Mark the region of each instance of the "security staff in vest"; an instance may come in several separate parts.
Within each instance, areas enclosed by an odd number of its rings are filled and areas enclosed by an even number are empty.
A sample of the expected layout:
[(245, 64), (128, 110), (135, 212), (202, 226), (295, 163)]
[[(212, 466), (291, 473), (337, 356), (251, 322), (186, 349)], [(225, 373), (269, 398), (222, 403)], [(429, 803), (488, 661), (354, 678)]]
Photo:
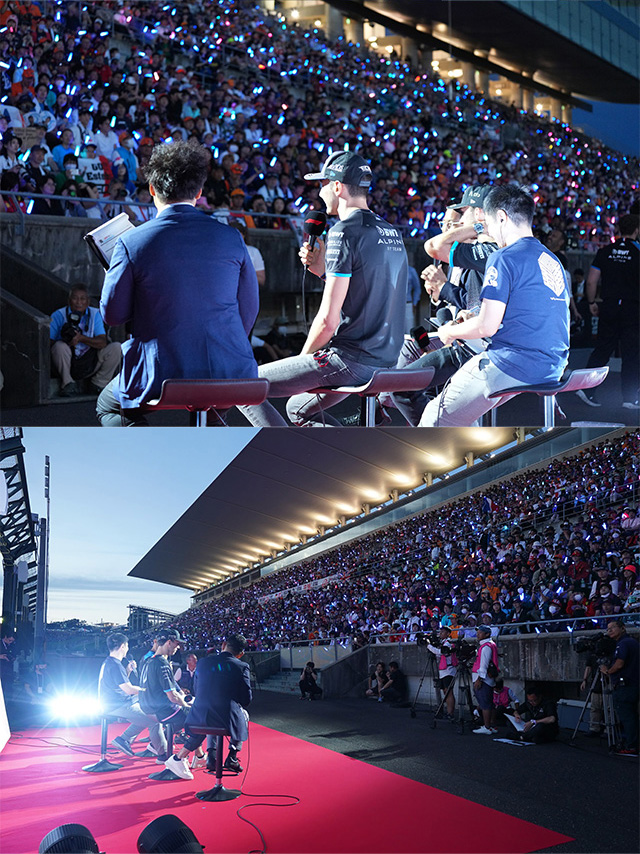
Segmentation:
[[(619, 345), (622, 362), (621, 371), (622, 408), (634, 410), (639, 409), (640, 361), (640, 338), (639, 319), (640, 297), (640, 245), (638, 241), (640, 217), (630, 214), (622, 217), (619, 222), (620, 237), (614, 244), (601, 248), (597, 253), (587, 276), (586, 297), (591, 315), (598, 318), (598, 331), (596, 345), (587, 362), (587, 368), (605, 366)], [(593, 393), (579, 390), (578, 395), (583, 402), (596, 407), (601, 405)], [(600, 288), (601, 303), (595, 302), (598, 284)]]
[(428, 649), (438, 660), (439, 679), (440, 687), (444, 694), (448, 717), (452, 719), (455, 711), (455, 699), (453, 689), (449, 690), (455, 676), (458, 662), (457, 658), (450, 645), (451, 631), (449, 627), (445, 626), (441, 626), (438, 633), (439, 641), (439, 645), (435, 646), (430, 643), (426, 645)]
[(493, 689), (495, 685), (495, 675), (488, 675), (492, 673), (497, 674), (498, 669), (497, 646), (491, 638), (491, 626), (482, 624), (477, 627), (476, 632), (479, 644), (475, 661), (472, 668), (474, 692), (483, 717), (483, 726), (473, 731), (477, 734), (490, 735), (494, 734), (498, 731), (491, 726), (491, 722), (493, 706)]

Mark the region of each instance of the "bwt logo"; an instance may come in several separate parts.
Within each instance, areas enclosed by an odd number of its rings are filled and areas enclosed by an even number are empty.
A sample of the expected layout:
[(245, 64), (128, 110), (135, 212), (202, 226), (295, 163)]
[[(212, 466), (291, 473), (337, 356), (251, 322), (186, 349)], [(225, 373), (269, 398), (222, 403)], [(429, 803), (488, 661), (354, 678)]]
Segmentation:
[(392, 228), (383, 228), (379, 226), (375, 226), (380, 234), (387, 237), (394, 237), (399, 235), (396, 230)]
[(368, 173), (371, 173), (371, 168), (367, 165), (363, 165), (359, 167), (361, 171)]

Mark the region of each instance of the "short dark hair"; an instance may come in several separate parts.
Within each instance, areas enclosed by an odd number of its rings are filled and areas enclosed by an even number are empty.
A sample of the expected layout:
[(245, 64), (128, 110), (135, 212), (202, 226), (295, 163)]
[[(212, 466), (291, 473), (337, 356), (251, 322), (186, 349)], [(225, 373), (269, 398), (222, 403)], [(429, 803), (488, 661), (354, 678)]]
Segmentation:
[(389, 666), (389, 668), (398, 669), (399, 669), (399, 665), (397, 661), (390, 661)]
[(485, 216), (494, 216), (498, 210), (503, 210), (516, 225), (532, 225), (535, 207), (534, 199), (526, 189), (516, 185), (508, 184), (494, 187), (487, 195), (483, 205)]
[(160, 201), (166, 203), (172, 203), (195, 198), (203, 188), (207, 175), (209, 159), (204, 147), (197, 143), (179, 141), (155, 146), (145, 171), (145, 177), (154, 188)]
[(124, 633), (118, 632), (114, 632), (107, 637), (106, 641), (109, 652), (119, 649), (123, 644), (128, 642), (128, 637)]
[(238, 655), (245, 650), (247, 643), (245, 637), (239, 634), (231, 634), (226, 639), (226, 645), (229, 651), (234, 655)]
[(69, 292), (69, 296), (77, 292), (81, 292), (85, 293), (88, 298), (89, 296), (89, 291), (87, 285), (83, 283), (75, 283), (70, 287)]
[(640, 223), (640, 216), (633, 214), (627, 214), (619, 219), (618, 228), (621, 236), (629, 236), (635, 232), (638, 228)]
[(344, 184), (349, 194), (353, 198), (366, 198), (369, 192), (370, 188), (369, 186), (365, 187), (361, 187), (356, 185)]

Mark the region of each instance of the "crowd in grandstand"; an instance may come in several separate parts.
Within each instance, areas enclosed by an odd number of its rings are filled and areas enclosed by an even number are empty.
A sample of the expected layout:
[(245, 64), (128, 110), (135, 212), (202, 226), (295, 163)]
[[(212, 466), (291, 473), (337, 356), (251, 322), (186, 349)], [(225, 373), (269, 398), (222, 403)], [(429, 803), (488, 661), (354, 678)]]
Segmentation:
[(6, 195), (0, 210), (104, 218), (123, 208), (140, 221), (152, 215), (147, 208), (126, 207), (127, 201), (150, 203), (143, 171), (153, 146), (167, 139), (195, 138), (211, 151), (211, 173), (200, 204), (220, 218), (242, 217), (249, 226), (286, 227), (281, 215), (296, 214), (319, 204), (316, 190), (301, 180), (305, 173), (317, 170), (329, 151), (341, 148), (356, 150), (372, 163), (375, 179), (369, 206), (376, 212), (413, 235), (431, 234), (450, 199), (459, 198), (465, 185), (516, 181), (533, 187), (538, 203), (536, 224), (544, 231), (559, 228), (571, 244), (589, 250), (613, 238), (616, 223), (638, 197), (638, 163), (561, 124), (491, 99), (457, 82), (446, 84), (433, 72), (341, 39), (330, 41), (321, 30), (306, 31), (248, 0), (224, 0), (214, 3), (112, 2), (81, 4), (76, 2), (41, 3), (19, 0), (4, 3), (0, 16), (0, 176), (1, 190), (66, 196), (65, 202), (45, 199), (33, 202)]
[(215, 647), (229, 630), (243, 633), (253, 649), (271, 649), (290, 641), (334, 643), (339, 639), (352, 643), (412, 641), (444, 624), (458, 637), (474, 637), (477, 624), (484, 623), (509, 634), (567, 629), (569, 617), (573, 628), (593, 628), (592, 618), (617, 615), (640, 615), (640, 583), (637, 576), (640, 545), (640, 508), (637, 501), (640, 472), (640, 433), (632, 432), (586, 449), (536, 471), (521, 473), (459, 500), (338, 547), (315, 558), (271, 574), (250, 586), (191, 609), (172, 623), (194, 648)]

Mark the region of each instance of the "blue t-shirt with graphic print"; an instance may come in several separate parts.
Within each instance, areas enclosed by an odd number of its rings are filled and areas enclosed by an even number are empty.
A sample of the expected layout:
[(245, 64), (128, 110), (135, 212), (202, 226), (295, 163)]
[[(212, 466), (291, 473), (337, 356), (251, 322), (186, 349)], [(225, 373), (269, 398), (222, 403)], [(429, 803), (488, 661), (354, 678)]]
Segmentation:
[(566, 276), (560, 261), (534, 237), (524, 237), (492, 254), (488, 260), (480, 299), (496, 300), (505, 304), (505, 313), (499, 329), (492, 337), (487, 353), (493, 364), (510, 376), (526, 384), (538, 384), (560, 380), (567, 364), (569, 351), (569, 311), (570, 293)]

